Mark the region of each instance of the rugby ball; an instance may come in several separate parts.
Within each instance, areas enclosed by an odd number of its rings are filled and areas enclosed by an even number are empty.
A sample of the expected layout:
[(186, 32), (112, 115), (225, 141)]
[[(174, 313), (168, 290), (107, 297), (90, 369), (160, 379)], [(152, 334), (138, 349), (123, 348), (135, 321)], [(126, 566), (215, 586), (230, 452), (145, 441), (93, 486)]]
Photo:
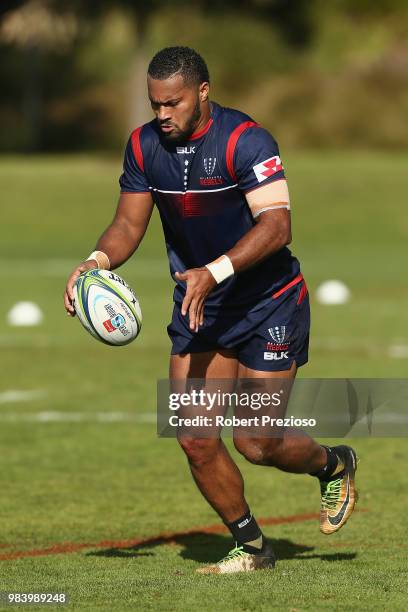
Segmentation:
[(83, 326), (93, 337), (106, 344), (114, 346), (120, 346), (128, 344), (134, 340), (140, 332), (142, 321), (142, 315), (140, 306), (136, 296), (130, 287), (119, 275), (107, 270), (92, 269), (80, 275), (74, 286), (74, 299), (73, 304), (79, 320)]

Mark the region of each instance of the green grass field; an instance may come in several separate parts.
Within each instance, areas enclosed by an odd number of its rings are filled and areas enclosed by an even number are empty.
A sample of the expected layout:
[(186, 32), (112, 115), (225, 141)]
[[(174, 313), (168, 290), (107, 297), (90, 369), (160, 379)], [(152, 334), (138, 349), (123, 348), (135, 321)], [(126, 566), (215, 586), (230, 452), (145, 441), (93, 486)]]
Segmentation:
[[(0, 158), (0, 186), (2, 195), (0, 344), (2, 359), (0, 382), (1, 494), (0, 591), (68, 591), (74, 609), (211, 611), (306, 610), (406, 610), (408, 606), (406, 520), (403, 510), (408, 502), (408, 451), (405, 439), (361, 439), (353, 441), (361, 460), (357, 478), (360, 491), (359, 509), (341, 532), (329, 537), (320, 535), (316, 518), (265, 525), (265, 533), (273, 540), (279, 560), (275, 571), (222, 577), (194, 575), (194, 569), (204, 562), (216, 560), (227, 552), (232, 542), (226, 533), (184, 533), (220, 522), (195, 489), (184, 458), (175, 441), (155, 437), (156, 380), (167, 376), (169, 345), (166, 329), (171, 309), (171, 287), (160, 226), (156, 213), (139, 253), (119, 271), (135, 289), (143, 309), (144, 325), (140, 338), (128, 347), (116, 349), (97, 343), (63, 310), (62, 293), (69, 270), (93, 249), (96, 239), (114, 214), (120, 159), (68, 157)], [(408, 234), (406, 156), (369, 153), (301, 153), (285, 155), (291, 190), (293, 214), (293, 251), (301, 260), (312, 298), (312, 332), (310, 362), (299, 374), (304, 377), (406, 377), (408, 360), (406, 249)], [(318, 484), (310, 477), (283, 474), (270, 468), (252, 466), (234, 453), (246, 480), (246, 494), (256, 517), (288, 517), (319, 512)], [(352, 289), (352, 299), (347, 305), (326, 307), (316, 304), (312, 295), (320, 281), (339, 277)], [(39, 304), (46, 316), (41, 327), (9, 328), (5, 315), (14, 303), (29, 299)], [(149, 540), (135, 547), (130, 540)], [(164, 532), (175, 534), (160, 539)]]

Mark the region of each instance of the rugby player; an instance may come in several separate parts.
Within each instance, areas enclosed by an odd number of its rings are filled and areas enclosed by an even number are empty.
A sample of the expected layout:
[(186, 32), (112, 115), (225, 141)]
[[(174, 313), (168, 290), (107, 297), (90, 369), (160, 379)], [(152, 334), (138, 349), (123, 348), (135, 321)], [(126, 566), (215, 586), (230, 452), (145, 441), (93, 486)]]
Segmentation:
[[(170, 379), (294, 379), (297, 369), (307, 362), (310, 318), (308, 294), (298, 261), (287, 247), (291, 240), (290, 200), (283, 167), (276, 142), (269, 132), (244, 113), (218, 105), (209, 99), (209, 75), (205, 60), (195, 51), (186, 47), (173, 47), (160, 50), (149, 63), (147, 78), (148, 93), (155, 118), (132, 132), (126, 147), (119, 202), (113, 221), (100, 238), (93, 253), (73, 271), (68, 280), (64, 297), (66, 311), (73, 316), (73, 284), (82, 272), (94, 268), (115, 269), (131, 257), (144, 237), (155, 202), (161, 216), (172, 276), (175, 282), (173, 315), (168, 331), (172, 344), (170, 367)], [(228, 527), (236, 545), (223, 560), (196, 570), (204, 573), (230, 573), (274, 567), (275, 559), (271, 545), (263, 534), (246, 500), (242, 475), (220, 438), (178, 437), (187, 456), (192, 475), (202, 494)], [(354, 450), (346, 446), (324, 447), (306, 435), (296, 436), (286, 431), (279, 437), (233, 437), (236, 448), (250, 463), (272, 466), (287, 472), (311, 474), (319, 480), (321, 492), (320, 530), (328, 535), (344, 525), (354, 509), (356, 457)]]

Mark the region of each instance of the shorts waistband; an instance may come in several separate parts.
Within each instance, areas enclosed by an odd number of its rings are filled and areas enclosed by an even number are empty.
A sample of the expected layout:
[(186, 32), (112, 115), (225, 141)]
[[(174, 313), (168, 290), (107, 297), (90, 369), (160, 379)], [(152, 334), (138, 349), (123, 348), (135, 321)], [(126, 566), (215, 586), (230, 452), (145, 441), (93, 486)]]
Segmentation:
[(284, 286), (272, 295), (272, 298), (275, 299), (277, 298), (293, 286), (299, 283), (304, 280), (302, 273), (299, 273), (297, 276)]

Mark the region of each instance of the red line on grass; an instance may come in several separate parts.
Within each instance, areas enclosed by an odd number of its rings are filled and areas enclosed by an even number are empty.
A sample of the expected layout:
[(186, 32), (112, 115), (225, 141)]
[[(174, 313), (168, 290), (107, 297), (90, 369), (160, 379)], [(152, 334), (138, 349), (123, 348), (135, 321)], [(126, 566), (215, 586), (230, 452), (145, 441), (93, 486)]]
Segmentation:
[[(128, 548), (138, 546), (153, 544), (169, 543), (181, 538), (202, 534), (207, 534), (228, 533), (227, 528), (222, 524), (214, 524), (178, 532), (163, 532), (155, 536), (144, 538), (135, 538), (117, 541), (105, 540), (98, 542), (74, 543), (60, 543), (54, 544), (46, 548), (41, 548), (29, 550), (23, 550), (0, 554), (0, 560), (13, 560), (18, 558), (44, 556), (58, 554), (64, 554), (78, 552), (84, 549), (101, 548)], [(274, 525), (319, 519), (319, 513), (307, 513), (282, 517), (270, 517), (258, 519), (258, 523), (262, 525)]]
[[(11, 560), (27, 557), (34, 557), (78, 552), (84, 549), (103, 548), (129, 548), (138, 546), (168, 543), (173, 543), (179, 539), (191, 536), (205, 534), (210, 534), (227, 533), (228, 529), (222, 524), (217, 523), (188, 530), (176, 532), (163, 532), (155, 536), (144, 538), (135, 538), (123, 540), (104, 540), (94, 543), (89, 542), (85, 543), (60, 543), (54, 544), (46, 548), (42, 548), (29, 550), (23, 550), (0, 554), (0, 561)], [(317, 520), (319, 517), (319, 513), (306, 513), (282, 517), (269, 517), (258, 519), (259, 525), (275, 525), (300, 522), (311, 520)], [(360, 508), (358, 512), (365, 512), (366, 510)]]

